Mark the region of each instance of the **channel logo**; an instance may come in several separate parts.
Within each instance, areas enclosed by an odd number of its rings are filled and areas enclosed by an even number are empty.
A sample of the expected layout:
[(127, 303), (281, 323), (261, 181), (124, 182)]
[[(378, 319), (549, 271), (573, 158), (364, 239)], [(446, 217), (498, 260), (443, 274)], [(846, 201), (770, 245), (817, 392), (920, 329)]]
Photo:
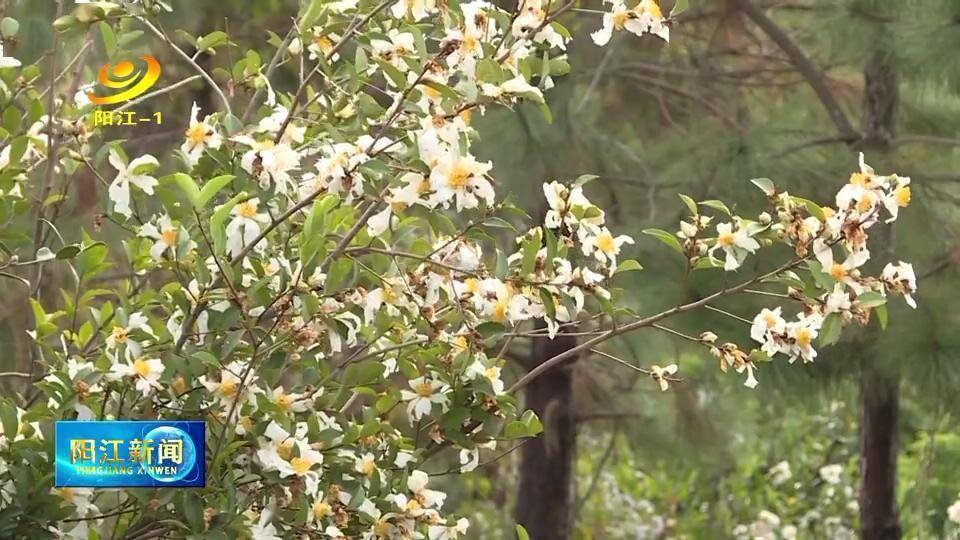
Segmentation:
[(201, 421), (57, 421), (55, 427), (56, 487), (203, 487), (205, 483), (205, 423)]
[(98, 96), (92, 91), (88, 91), (87, 96), (94, 105), (110, 105), (130, 100), (144, 93), (157, 82), (160, 74), (160, 64), (154, 57), (145, 55), (138, 58), (144, 65), (135, 64), (133, 61), (125, 60), (112, 65), (108, 63), (103, 65), (99, 71), (98, 84), (108, 89), (119, 90), (119, 93)]

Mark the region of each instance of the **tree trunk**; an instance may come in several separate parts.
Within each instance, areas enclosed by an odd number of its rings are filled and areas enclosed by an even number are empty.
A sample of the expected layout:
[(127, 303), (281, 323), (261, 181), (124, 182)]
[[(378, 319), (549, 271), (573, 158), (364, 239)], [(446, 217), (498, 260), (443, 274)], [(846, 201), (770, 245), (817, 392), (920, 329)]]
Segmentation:
[[(532, 540), (568, 540), (570, 533), (573, 493), (573, 479), (576, 444), (576, 423), (573, 399), (573, 360), (545, 373), (532, 381), (525, 389), (525, 406), (537, 414), (543, 425), (543, 433), (537, 438), (526, 443), (521, 450), (520, 477), (515, 519), (524, 526)], [(535, 339), (531, 367), (564, 352), (577, 344), (575, 338), (559, 334), (554, 340)]]
[(862, 368), (860, 385), (861, 403), (861, 479), (860, 497), (861, 537), (865, 540), (899, 540), (902, 533), (899, 521), (896, 497), (897, 467), (897, 430), (899, 399), (897, 380), (866, 365)]
[[(899, 379), (895, 372), (885, 373), (868, 358), (861, 365), (860, 384), (861, 411), (860, 514), (861, 537), (865, 540), (900, 540), (902, 533), (899, 520), (896, 496), (898, 444), (897, 437), (899, 401)], [(864, 147), (886, 152), (893, 137), (894, 120), (898, 97), (896, 74), (891, 63), (891, 56), (882, 46), (872, 54), (865, 67), (864, 120)]]

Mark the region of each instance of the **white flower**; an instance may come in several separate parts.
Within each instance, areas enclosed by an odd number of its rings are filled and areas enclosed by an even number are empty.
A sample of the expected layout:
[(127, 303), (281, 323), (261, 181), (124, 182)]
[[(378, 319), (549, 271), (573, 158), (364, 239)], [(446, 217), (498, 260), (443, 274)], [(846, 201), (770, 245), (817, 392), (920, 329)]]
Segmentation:
[(272, 402), (282, 411), (286, 413), (294, 413), (309, 411), (311, 398), (302, 394), (294, 393), (285, 393), (283, 386), (279, 386), (272, 391)]
[(770, 478), (771, 482), (774, 486), (778, 486), (792, 478), (792, 474), (789, 462), (784, 460), (779, 462), (768, 471), (768, 475)]
[(797, 357), (801, 357), (805, 363), (812, 362), (817, 355), (817, 351), (812, 346), (812, 342), (818, 335), (818, 331), (823, 321), (822, 315), (817, 314), (812, 314), (808, 316), (801, 315), (798, 321), (788, 323), (786, 330), (789, 341), (786, 352), (790, 355), (789, 362), (791, 363), (795, 361)]
[(833, 252), (833, 248), (822, 240), (819, 239), (814, 242), (813, 250), (816, 257), (822, 266), (822, 271), (831, 276), (835, 281), (843, 283), (859, 293), (862, 289), (859, 283), (853, 276), (853, 272), (869, 260), (869, 252), (865, 249), (863, 249), (850, 253), (842, 263), (837, 263), (834, 258)]
[(411, 491), (415, 498), (423, 508), (440, 508), (443, 504), (446, 498), (446, 494), (438, 491), (427, 489), (429, 478), (425, 472), (418, 470), (413, 470), (407, 480), (407, 488)]
[(286, 143), (282, 142), (276, 144), (271, 140), (258, 141), (249, 136), (241, 135), (231, 139), (251, 148), (241, 156), (241, 167), (254, 178), (258, 180), (261, 188), (267, 189), (272, 181), (278, 194), (286, 194), (293, 181), (290, 172), (299, 168), (300, 155)]
[(181, 147), (191, 167), (197, 164), (202, 153), (207, 149), (216, 149), (220, 147), (222, 139), (213, 126), (209, 124), (211, 118), (208, 114), (202, 121), (198, 120), (199, 106), (194, 102), (191, 109), (191, 114), (189, 125), (184, 134), (185, 140)]
[(430, 14), (437, 10), (436, 0), (401, 0), (394, 3), (391, 8), (391, 12), (394, 17), (400, 19), (404, 18), (408, 13), (411, 14), (414, 20), (418, 21), (425, 18)]
[(602, 28), (592, 33), (591, 37), (596, 44), (602, 46), (609, 42), (614, 30), (625, 30), (638, 36), (648, 33), (656, 35), (665, 41), (669, 41), (669, 29), (664, 23), (664, 19), (661, 11), (655, 0), (643, 0), (634, 8), (628, 9), (622, 0), (611, 0), (611, 12), (603, 15), (603, 24)]
[(532, 315), (531, 310), (531, 304), (528, 298), (522, 294), (519, 294), (511, 284), (502, 282), (498, 279), (490, 278), (479, 283), (479, 289), (484, 297), (481, 306), (483, 313), (493, 321), (503, 323), (513, 323), (529, 319)]
[(580, 229), (580, 234), (581, 248), (584, 254), (588, 256), (592, 255), (599, 261), (608, 265), (611, 272), (615, 270), (617, 265), (617, 258), (623, 245), (628, 244), (633, 244), (634, 240), (629, 236), (625, 235), (621, 235), (614, 237), (607, 227), (585, 226)]
[(407, 412), (411, 419), (411, 423), (417, 421), (430, 413), (434, 404), (439, 404), (446, 410), (448, 399), (444, 393), (447, 391), (447, 386), (441, 382), (436, 380), (430, 380), (425, 377), (419, 377), (409, 381), (409, 385), (414, 391), (404, 390), (401, 391), (401, 399), (408, 403), (407, 408)]
[(717, 226), (717, 237), (716, 242), (709, 252), (712, 258), (714, 252), (721, 249), (726, 253), (724, 268), (727, 271), (735, 270), (741, 266), (748, 253), (750, 254), (755, 253), (760, 246), (758, 242), (749, 236), (746, 230), (742, 225), (738, 225), (736, 231), (733, 230), (734, 225), (730, 223), (719, 223)]
[[(169, 250), (176, 256), (179, 238), (181, 233), (186, 233), (181, 226), (174, 226), (169, 216), (165, 214), (159, 218), (156, 226), (151, 223), (147, 223), (143, 225), (137, 235), (156, 240), (150, 250), (150, 254), (153, 259), (158, 261), (162, 259), (163, 253)], [(191, 251), (196, 248), (196, 243), (191, 240), (187, 240), (185, 252)]]
[(479, 464), (479, 451), (478, 447), (473, 449), (461, 449), (459, 454), (460, 470), (463, 473), (470, 472), (476, 469)]
[(406, 32), (401, 32), (396, 29), (391, 29), (387, 34), (389, 40), (377, 39), (371, 39), (370, 43), (375, 54), (382, 57), (401, 71), (408, 71), (411, 67), (402, 59), (411, 53), (415, 52), (416, 48), (413, 34)]
[(141, 331), (155, 338), (152, 330), (149, 325), (147, 317), (137, 311), (129, 315), (127, 322), (125, 326), (114, 326), (110, 334), (106, 339), (106, 346), (107, 350), (117, 349), (121, 345), (126, 345), (126, 359), (132, 359), (140, 355), (142, 348), (141, 343), (135, 339), (130, 339), (129, 334), (136, 330)]
[(668, 379), (678, 371), (678, 366), (675, 364), (669, 364), (668, 366), (662, 367), (658, 365), (650, 365), (650, 375), (659, 384), (661, 391), (665, 391), (669, 388)]
[(252, 243), (261, 232), (260, 225), (269, 223), (269, 218), (267, 214), (257, 212), (259, 202), (256, 197), (239, 203), (230, 211), (234, 218), (226, 227), (227, 242), (225, 247), (232, 258), (238, 256), (246, 246)]
[(453, 540), (460, 537), (461, 535), (465, 535), (469, 527), (469, 521), (465, 518), (460, 518), (452, 525), (444, 524), (430, 525), (428, 529), (428, 540)]
[(562, 223), (572, 226), (577, 223), (577, 219), (571, 211), (575, 208), (586, 208), (591, 206), (590, 201), (583, 195), (582, 186), (567, 187), (559, 182), (555, 181), (550, 183), (543, 183), (543, 191), (550, 209), (545, 216), (544, 225), (549, 228), (558, 228)]
[(373, 476), (377, 472), (376, 459), (372, 453), (367, 452), (362, 456), (356, 456), (354, 471), (362, 474), (367, 477)]
[(455, 200), (457, 211), (477, 207), (482, 199), (488, 206), (494, 202), (495, 193), (491, 184), (485, 176), (492, 166), (489, 162), (485, 163), (478, 162), (472, 155), (462, 156), (454, 149), (445, 152), (432, 170), (430, 176), (430, 184), (434, 192), (431, 198), (431, 205), (442, 204), (444, 208), (449, 207), (451, 200)]
[(831, 485), (839, 484), (841, 480), (842, 469), (842, 465), (838, 464), (829, 464), (820, 468), (818, 472), (821, 479)]
[(159, 359), (150, 359), (143, 357), (139, 357), (132, 361), (114, 363), (108, 376), (109, 380), (119, 380), (125, 377), (129, 377), (135, 379), (135, 387), (145, 396), (149, 395), (153, 389), (163, 389), (158, 381), (165, 368), (163, 362)]
[(901, 261), (896, 265), (888, 263), (883, 270), (881, 276), (887, 287), (893, 291), (903, 295), (905, 300), (910, 307), (916, 308), (917, 304), (912, 296), (916, 291), (916, 276), (911, 264)]
[(130, 184), (135, 185), (149, 195), (153, 195), (153, 189), (158, 183), (156, 179), (148, 174), (158, 167), (159, 163), (152, 155), (146, 154), (135, 159), (127, 165), (115, 150), (111, 148), (108, 158), (109, 163), (119, 172), (108, 188), (109, 199), (114, 202), (114, 211), (129, 218), (132, 214), (130, 206)]
[(246, 384), (242, 384), (241, 376), (247, 369), (247, 365), (240, 361), (234, 361), (224, 367), (220, 372), (219, 381), (208, 379), (205, 375), (200, 377), (199, 381), (209, 393), (216, 397), (221, 405), (228, 408), (240, 395), (242, 389), (243, 396), (250, 400), (260, 388), (252, 384), (257, 378), (253, 370), (249, 371)]
[(487, 367), (479, 360), (475, 360), (466, 370), (466, 374), (470, 379), (485, 378), (491, 385), (495, 394), (502, 394), (504, 390), (504, 383), (501, 379), (501, 368), (495, 365)]
[(761, 349), (770, 356), (772, 356), (781, 350), (781, 345), (779, 336), (783, 334), (786, 328), (786, 322), (781, 316), (781, 308), (777, 307), (772, 310), (764, 308), (754, 319), (751, 327), (750, 334), (752, 339), (762, 344)]
[(883, 204), (891, 216), (885, 222), (890, 223), (898, 219), (899, 209), (908, 206), (911, 201), (911, 191), (909, 185), (911, 181), (909, 177), (900, 177), (894, 175), (895, 186), (887, 195), (883, 197)]
[(949, 520), (958, 525), (960, 525), (960, 500), (956, 500), (947, 510), (947, 515)]
[(95, 515), (99, 514), (99, 509), (92, 501), (94, 494), (94, 490), (90, 488), (78, 488), (65, 487), (61, 488), (54, 488), (54, 492), (61, 500), (63, 504), (75, 506), (75, 511), (73, 515), (80, 518), (86, 517), (88, 515)]
[(824, 314), (837, 313), (842, 313), (850, 310), (852, 303), (850, 299), (850, 293), (846, 291), (842, 283), (838, 283), (834, 285), (834, 290), (826, 296), (823, 310)]

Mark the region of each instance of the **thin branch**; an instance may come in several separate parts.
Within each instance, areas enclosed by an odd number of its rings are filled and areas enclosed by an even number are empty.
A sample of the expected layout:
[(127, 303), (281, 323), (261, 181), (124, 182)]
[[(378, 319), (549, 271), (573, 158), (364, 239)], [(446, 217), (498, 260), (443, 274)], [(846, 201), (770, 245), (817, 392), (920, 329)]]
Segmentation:
[(201, 75), (193, 75), (183, 80), (165, 87), (143, 95), (133, 100), (128, 101), (121, 106), (114, 109), (114, 112), (120, 112), (139, 104), (154, 97), (168, 93), (178, 88), (201, 78)]
[(851, 143), (860, 139), (860, 135), (853, 127), (827, 83), (823, 73), (791, 38), (788, 34), (769, 18), (764, 11), (750, 0), (736, 0), (735, 2), (746, 15), (770, 37), (791, 60), (816, 94), (844, 141)]
[(584, 350), (590, 350), (596, 345), (612, 338), (640, 328), (648, 327), (668, 317), (702, 307), (722, 297), (739, 292), (753, 285), (797, 266), (804, 262), (806, 258), (799, 258), (790, 261), (765, 274), (759, 275), (730, 288), (724, 288), (699, 300), (685, 304), (679, 305), (637, 321), (613, 328), (605, 332), (545, 361), (522, 377), (508, 389), (506, 393), (513, 393), (522, 388), (547, 371)]
[(201, 67), (187, 54), (179, 47), (161, 30), (156, 27), (144, 18), (140, 17), (140, 21), (145, 25), (157, 36), (164, 41), (183, 59), (207, 82), (218, 95), (228, 115), (232, 115), (232, 110), (229, 101), (223, 91), (206, 71)]

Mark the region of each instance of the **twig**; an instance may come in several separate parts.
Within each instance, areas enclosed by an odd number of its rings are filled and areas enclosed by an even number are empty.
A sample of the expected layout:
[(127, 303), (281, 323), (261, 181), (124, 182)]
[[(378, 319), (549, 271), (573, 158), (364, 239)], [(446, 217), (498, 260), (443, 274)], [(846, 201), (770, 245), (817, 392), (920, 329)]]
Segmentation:
[(212, 88), (219, 96), (228, 115), (232, 115), (232, 110), (228, 99), (221, 89), (208, 73), (180, 48), (161, 30), (156, 27), (143, 17), (139, 17), (142, 23), (146, 25), (153, 33), (164, 41), (200, 75)]

